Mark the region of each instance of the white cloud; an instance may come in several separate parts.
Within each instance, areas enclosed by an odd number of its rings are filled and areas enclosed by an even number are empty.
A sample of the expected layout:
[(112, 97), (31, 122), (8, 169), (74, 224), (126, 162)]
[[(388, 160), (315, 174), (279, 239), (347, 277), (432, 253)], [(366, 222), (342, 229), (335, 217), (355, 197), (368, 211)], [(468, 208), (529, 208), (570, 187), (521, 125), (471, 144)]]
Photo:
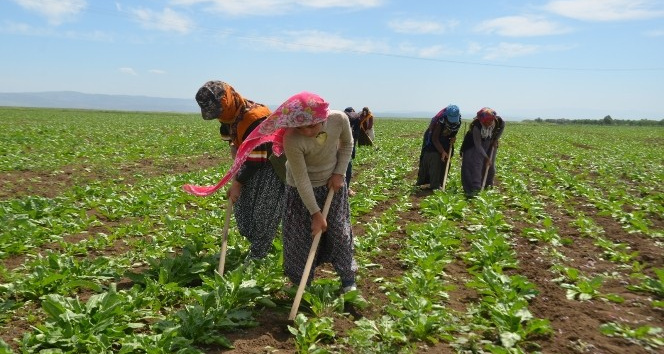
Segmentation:
[(84, 40), (96, 42), (114, 42), (114, 35), (110, 33), (98, 30), (91, 31), (84, 32), (76, 31), (66, 31), (62, 34), (58, 34), (57, 36), (71, 39)]
[(436, 59), (444, 57), (451, 57), (465, 54), (464, 50), (459, 48), (455, 48), (443, 45), (420, 46), (409, 43), (401, 43), (398, 47), (396, 52), (388, 54), (392, 54), (417, 58), (432, 59)]
[(404, 20), (395, 20), (388, 23), (389, 28), (398, 33), (415, 34), (442, 34), (448, 32), (453, 29), (458, 25), (458, 21), (449, 21), (445, 23), (430, 21), (423, 21), (408, 19)]
[[(445, 49), (445, 47), (441, 45), (433, 45), (435, 46), (423, 47), (418, 49), (416, 54), (418, 57), (425, 58), (435, 58), (441, 56), (441, 55), (446, 53)], [(450, 53), (448, 52), (447, 52), (448, 55)]]
[(558, 15), (579, 20), (590, 21), (610, 21), (633, 20), (646, 19), (664, 17), (664, 8), (661, 1), (641, 0), (554, 0), (545, 5), (543, 8)]
[(459, 55), (465, 53), (460, 49), (453, 49), (442, 45), (420, 46), (409, 43), (402, 43), (393, 48), (384, 41), (369, 39), (353, 39), (330, 33), (312, 30), (310, 31), (295, 31), (287, 32), (279, 36), (260, 38), (255, 38), (252, 42), (251, 47), (255, 49), (260, 48), (254, 43), (261, 43), (272, 49), (294, 52), (332, 53), (347, 52), (404, 56), (422, 58), (437, 58), (442, 56)]
[(296, 8), (306, 7), (317, 8), (331, 8), (335, 7), (346, 8), (366, 8), (379, 6), (386, 0), (172, 0), (170, 4), (181, 5), (207, 4), (212, 11), (232, 15), (274, 15), (286, 13)]
[(308, 6), (318, 8), (340, 7), (353, 8), (363, 8), (376, 7), (381, 5), (385, 1), (381, 0), (301, 0), (297, 1), (292, 1), (299, 5)]
[(644, 32), (644, 35), (650, 37), (660, 37), (664, 36), (664, 30), (652, 30)]
[(501, 42), (497, 46), (485, 48), (483, 51), (485, 54), (483, 58), (487, 60), (504, 59), (515, 57), (523, 56), (533, 54), (541, 51), (541, 47), (538, 45), (529, 45), (518, 43), (511, 43)]
[(561, 25), (555, 22), (548, 21), (540, 17), (532, 16), (508, 16), (486, 21), (479, 24), (475, 30), (478, 32), (491, 34), (495, 33), (502, 36), (513, 37), (528, 37), (554, 35), (570, 32), (570, 28)]
[(172, 31), (184, 34), (190, 32), (194, 26), (193, 22), (187, 17), (176, 12), (169, 8), (165, 8), (162, 12), (158, 12), (148, 9), (131, 9), (129, 11), (142, 26), (146, 28), (169, 32)]
[(319, 31), (294, 31), (288, 32), (279, 37), (272, 37), (255, 40), (266, 44), (273, 48), (289, 51), (322, 52), (350, 52), (383, 53), (387, 51), (388, 47), (382, 42), (370, 40), (358, 40), (346, 38), (338, 35)]
[(61, 38), (99, 42), (114, 42), (114, 37), (112, 34), (98, 30), (81, 32), (79, 31), (60, 31), (51, 27), (36, 27), (29, 24), (8, 21), (4, 21), (0, 26), (0, 33), (14, 34), (28, 36), (54, 38)]
[(53, 29), (46, 29), (36, 28), (28, 24), (9, 21), (4, 21), (0, 27), (0, 33), (15, 34), (21, 35), (38, 36), (49, 36), (53, 35)]
[(495, 46), (490, 46), (482, 47), (476, 44), (472, 45), (472, 50), (476, 53), (484, 53), (483, 59), (488, 60), (497, 60), (532, 55), (544, 52), (556, 52), (569, 50), (575, 47), (571, 45), (540, 45), (517, 43), (502, 42)]
[(129, 67), (122, 67), (118, 69), (118, 71), (124, 74), (135, 76), (139, 76), (138, 75), (134, 69)]
[(467, 47), (466, 52), (470, 54), (475, 54), (481, 52), (482, 48), (483, 48), (482, 45), (476, 42), (470, 42)]
[(13, 0), (19, 5), (27, 10), (35, 12), (47, 18), (49, 23), (53, 25), (58, 25), (64, 22), (73, 20), (78, 14), (84, 10), (87, 5), (86, 0)]

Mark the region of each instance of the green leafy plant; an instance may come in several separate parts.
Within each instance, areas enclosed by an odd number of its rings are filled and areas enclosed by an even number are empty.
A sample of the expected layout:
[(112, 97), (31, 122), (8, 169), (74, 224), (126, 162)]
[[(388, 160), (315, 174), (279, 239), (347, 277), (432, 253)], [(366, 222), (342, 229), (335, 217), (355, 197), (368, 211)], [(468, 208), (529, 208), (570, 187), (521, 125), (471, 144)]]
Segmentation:
[(445, 218), (456, 220), (461, 220), (468, 210), (467, 202), (457, 194), (443, 193), (435, 193), (424, 199), (421, 204), (421, 208), (423, 209), (424, 213), (430, 216), (442, 216)]
[(648, 325), (632, 328), (630, 326), (618, 323), (611, 322), (600, 325), (600, 332), (605, 335), (612, 337), (620, 336), (627, 339), (632, 342), (639, 344), (654, 350), (664, 346), (664, 337), (662, 337), (662, 328), (658, 327), (646, 326)]
[(384, 316), (375, 320), (364, 318), (356, 321), (356, 327), (350, 330), (349, 337), (344, 341), (352, 348), (354, 352), (365, 354), (380, 352), (381, 353), (397, 353), (401, 350), (408, 347), (408, 339), (404, 333), (400, 330), (394, 319), (389, 316)]
[(641, 283), (637, 285), (628, 285), (627, 288), (634, 291), (647, 292), (651, 293), (661, 298), (664, 298), (664, 268), (656, 268), (652, 270), (656, 274), (656, 278), (645, 276)]
[(580, 278), (580, 273), (578, 269), (572, 267), (568, 267), (563, 265), (554, 265), (551, 269), (556, 272), (560, 273), (560, 277), (553, 279), (554, 282), (559, 282), (576, 283)]
[(152, 334), (140, 333), (133, 333), (122, 339), (121, 344), (122, 346), (118, 352), (120, 354), (130, 354), (138, 353), (155, 354), (184, 353), (199, 354), (201, 351), (193, 346), (193, 341), (178, 335), (178, 331), (174, 329), (169, 329), (161, 333)]
[(537, 228), (523, 228), (523, 234), (527, 237), (530, 242), (536, 242), (540, 241), (544, 242), (549, 243), (555, 246), (560, 246), (562, 242), (560, 237), (557, 232), (554, 228), (541, 229)]
[(192, 293), (196, 303), (176, 312), (175, 319), (166, 320), (159, 323), (158, 327), (162, 332), (172, 328), (177, 329), (179, 335), (190, 340), (194, 343), (207, 345), (216, 344), (231, 349), (232, 343), (224, 336), (219, 334), (218, 331), (238, 328), (255, 326), (256, 322), (253, 317), (251, 309), (261, 294), (254, 281), (244, 281), (241, 269), (235, 269), (221, 277), (217, 272), (213, 279), (204, 277), (204, 288)]
[(553, 281), (561, 283), (560, 286), (566, 289), (566, 295), (568, 299), (583, 301), (595, 298), (601, 298), (617, 303), (621, 303), (625, 300), (621, 296), (614, 294), (604, 294), (599, 291), (603, 283), (604, 278), (600, 276), (596, 276), (591, 279), (588, 279), (580, 274), (578, 270), (574, 268), (558, 265), (551, 268), (560, 273), (560, 277), (553, 279)]
[(604, 250), (603, 255), (604, 258), (613, 262), (622, 263), (628, 263), (638, 257), (639, 252), (637, 251), (629, 252), (629, 246), (624, 243), (615, 243), (609, 240), (597, 236), (595, 244)]
[(52, 294), (46, 295), (42, 303), (43, 308), (48, 317), (44, 325), (37, 325), (34, 332), (25, 336), (22, 342), (22, 347), (29, 352), (38, 352), (44, 350), (61, 350), (67, 352), (103, 352), (120, 342), (125, 335), (125, 331), (144, 327), (143, 323), (131, 321), (131, 309), (127, 307), (124, 296), (112, 289), (108, 292), (92, 296), (87, 302), (83, 303), (79, 300)]
[(528, 338), (543, 336), (547, 336), (553, 333), (548, 320), (544, 319), (536, 319), (527, 308), (528, 304), (524, 299), (513, 301), (502, 301), (492, 304), (485, 303), (481, 306), (485, 307), (491, 321), (495, 326), (499, 332), (499, 336), (501, 344), (504, 348), (513, 348), (520, 342)]
[(339, 290), (339, 286), (337, 281), (330, 279), (321, 279), (313, 283), (308, 287), (306, 292), (302, 295), (302, 299), (309, 307), (313, 314), (317, 317), (331, 316), (334, 313), (341, 313), (344, 309), (344, 303), (343, 298), (338, 296)]
[(351, 291), (344, 293), (339, 296), (339, 286), (337, 280), (327, 279), (320, 279), (311, 284), (301, 298), (306, 303), (313, 314), (317, 317), (331, 316), (336, 313), (344, 313), (347, 305), (351, 305), (361, 309), (366, 307), (368, 304), (358, 290)]
[(7, 321), (11, 316), (14, 310), (19, 307), (19, 303), (15, 301), (11, 300), (4, 300), (0, 298), (0, 324), (1, 324)]
[(332, 326), (333, 320), (329, 317), (316, 318), (310, 319), (301, 313), (296, 316), (294, 322), (294, 326), (288, 326), (289, 331), (295, 336), (295, 341), (298, 353), (320, 353), (318, 354), (327, 353), (327, 351), (317, 347), (317, 344), (322, 341), (327, 339), (331, 339), (335, 337), (335, 332)]
[(6, 354), (10, 354), (14, 353), (10, 346), (4, 341), (5, 340), (0, 339), (0, 352)]
[(605, 233), (602, 227), (596, 224), (596, 223), (593, 219), (588, 217), (584, 215), (579, 215), (572, 223), (584, 236), (593, 237), (598, 237), (599, 235)]
[(198, 246), (190, 244), (183, 249), (182, 253), (176, 256), (162, 259), (149, 259), (150, 269), (142, 273), (138, 274), (129, 272), (125, 275), (137, 284), (146, 284), (146, 278), (157, 279), (160, 284), (175, 283), (182, 286), (188, 285), (196, 281), (200, 281), (200, 275), (211, 269), (215, 262), (213, 256), (198, 256)]
[(30, 273), (17, 279), (12, 285), (11, 289), (15, 296), (20, 298), (35, 299), (48, 294), (55, 294), (68, 295), (79, 289), (89, 289), (96, 292), (101, 292), (104, 288), (103, 283), (118, 276), (119, 272), (107, 259), (103, 258), (77, 260), (74, 256), (62, 255), (50, 251), (46, 257), (39, 257), (35, 262)]
[(475, 273), (475, 278), (466, 284), (468, 287), (476, 289), (480, 294), (484, 296), (484, 301), (491, 303), (503, 300), (513, 300), (524, 299), (528, 300), (533, 298), (539, 293), (533, 284), (527, 281), (525, 277), (519, 275), (509, 276), (491, 268), (486, 268), (480, 273)]
[(443, 308), (435, 304), (428, 298), (421, 296), (409, 296), (403, 299), (397, 298), (392, 294), (388, 294), (393, 304), (387, 308), (387, 312), (395, 318), (398, 328), (409, 337), (419, 340), (434, 343), (438, 342), (438, 335), (448, 318)]
[(481, 269), (485, 267), (489, 268), (496, 266), (503, 268), (517, 268), (517, 263), (515, 253), (511, 246), (504, 237), (498, 236), (496, 229), (490, 229), (484, 232), (480, 231), (471, 246), (471, 250), (465, 257), (466, 261), (472, 265), (471, 268), (477, 268)]
[(578, 280), (574, 283), (564, 283), (560, 286), (568, 290), (567, 291), (566, 297), (571, 300), (577, 300), (581, 301), (588, 300), (600, 296), (599, 290), (601, 287), (604, 279), (600, 276), (596, 276), (589, 280), (583, 279)]

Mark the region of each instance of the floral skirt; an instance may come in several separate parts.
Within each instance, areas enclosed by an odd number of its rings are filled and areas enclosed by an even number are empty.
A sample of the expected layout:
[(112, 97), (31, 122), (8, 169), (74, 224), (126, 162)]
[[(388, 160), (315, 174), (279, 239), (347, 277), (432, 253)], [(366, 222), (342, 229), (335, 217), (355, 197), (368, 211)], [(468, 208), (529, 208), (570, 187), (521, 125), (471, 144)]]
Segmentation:
[(283, 214), (284, 204), (283, 199), (285, 191), (285, 186), (274, 171), (270, 163), (266, 163), (256, 172), (242, 188), (241, 194), (234, 206), (234, 214), (238, 228), (240, 234), (248, 239), (251, 244), (250, 249), (250, 258), (263, 258), (269, 252), (278, 229)]
[[(328, 229), (322, 234), (308, 279), (308, 284), (312, 281), (315, 267), (324, 263), (331, 263), (341, 279), (342, 285), (346, 286), (354, 283), (357, 266), (354, 256), (354, 248), (352, 231), (350, 223), (350, 210), (346, 185), (333, 196), (327, 217)], [(299, 196), (296, 187), (286, 186), (285, 201), (285, 211), (283, 219), (283, 228), (284, 272), (295, 285), (300, 283), (313, 240), (311, 233), (311, 215)], [(328, 186), (314, 187), (314, 194), (322, 211), (327, 196)]]

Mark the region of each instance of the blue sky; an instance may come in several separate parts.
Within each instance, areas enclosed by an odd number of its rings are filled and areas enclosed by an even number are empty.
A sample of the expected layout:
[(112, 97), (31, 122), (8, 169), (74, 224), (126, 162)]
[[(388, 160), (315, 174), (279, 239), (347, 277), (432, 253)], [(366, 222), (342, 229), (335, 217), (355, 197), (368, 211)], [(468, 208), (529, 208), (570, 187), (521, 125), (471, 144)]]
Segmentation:
[(664, 0), (533, 0), (529, 1), (359, 0), (136, 0), (129, 1), (75, 0), (0, 0), (0, 92), (77, 91), (87, 93), (136, 95), (190, 99), (206, 80), (225, 80), (247, 98), (270, 105), (277, 105), (295, 93), (305, 90), (319, 93), (335, 108), (367, 106), (377, 112), (429, 112), (431, 116), (450, 103), (457, 104), (467, 119), (484, 106), (492, 107), (505, 118), (603, 118), (606, 114), (618, 119), (664, 119)]

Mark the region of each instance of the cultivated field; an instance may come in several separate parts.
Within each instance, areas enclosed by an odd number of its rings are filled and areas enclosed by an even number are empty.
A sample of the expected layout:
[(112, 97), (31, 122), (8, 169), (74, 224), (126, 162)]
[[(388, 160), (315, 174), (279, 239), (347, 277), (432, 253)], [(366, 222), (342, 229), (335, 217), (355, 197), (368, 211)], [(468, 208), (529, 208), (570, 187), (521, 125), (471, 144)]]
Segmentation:
[(0, 109), (0, 353), (175, 353), (643, 353), (662, 353), (664, 341), (664, 128), (636, 127), (528, 125), (508, 122), (497, 158), (496, 188), (467, 201), (460, 188), (460, 160), (454, 157), (447, 191), (425, 192), (414, 187), (419, 151), (427, 119), (376, 119), (377, 148), (360, 147), (354, 165), (351, 206), (359, 272), (358, 291), (339, 296), (339, 281), (329, 266), (318, 270), (315, 283), (305, 292), (296, 321), (287, 321), (295, 290), (283, 276), (279, 239), (266, 260), (245, 264), (248, 245), (231, 221), (225, 276), (216, 275), (226, 204), (224, 192), (203, 199), (183, 193), (183, 183), (214, 184), (230, 166), (228, 146), (219, 140), (217, 122), (205, 122), (196, 115), (9, 108)]

